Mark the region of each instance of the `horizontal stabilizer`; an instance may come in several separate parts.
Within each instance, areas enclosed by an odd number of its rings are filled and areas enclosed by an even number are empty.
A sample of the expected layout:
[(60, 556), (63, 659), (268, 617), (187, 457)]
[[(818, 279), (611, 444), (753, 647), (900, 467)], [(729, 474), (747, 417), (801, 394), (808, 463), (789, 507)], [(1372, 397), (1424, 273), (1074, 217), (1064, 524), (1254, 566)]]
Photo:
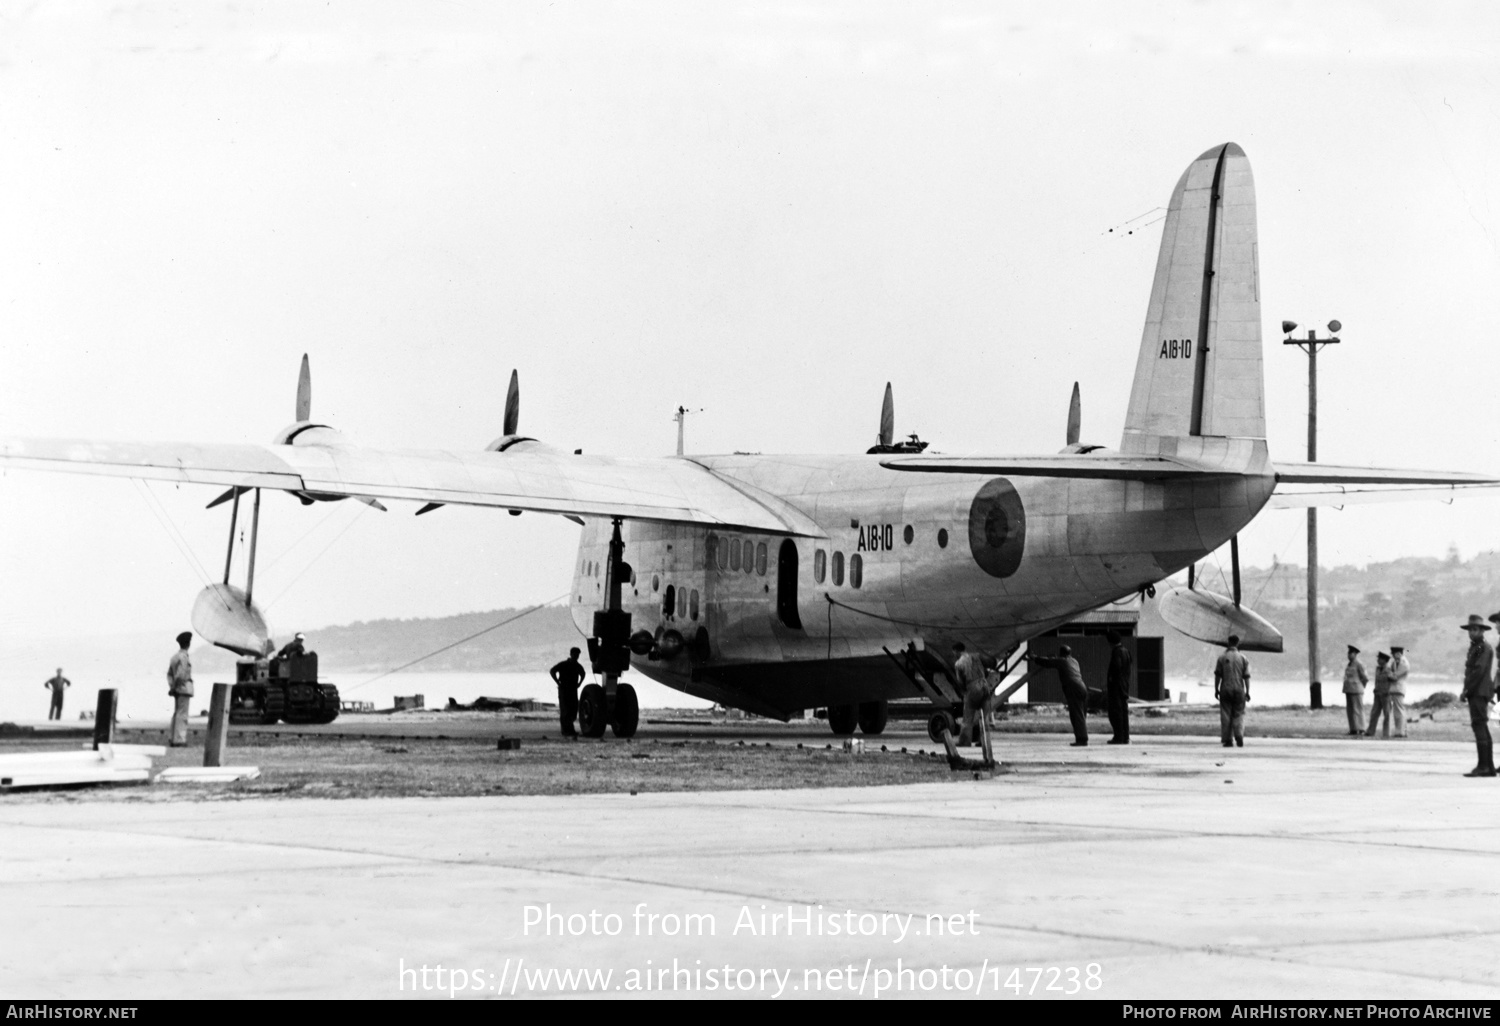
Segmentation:
[(1166, 457), (1081, 454), (1044, 456), (986, 457), (915, 456), (882, 460), (881, 466), (891, 470), (935, 473), (952, 473), (1011, 476), (1039, 476), (1065, 478), (1152, 481), (1192, 478), (1224, 473), (1223, 469)]
[(1274, 464), (1278, 484), (1398, 485), (1500, 485), (1500, 478), (1486, 475), (1456, 472), (1333, 465), (1329, 464), (1284, 462), (1279, 460)]
[(1349, 486), (1328, 486), (1303, 490), (1276, 491), (1267, 504), (1267, 508), (1284, 509), (1297, 509), (1313, 507), (1327, 507), (1340, 508), (1349, 505), (1397, 502), (1432, 501), (1450, 503), (1457, 498), (1500, 494), (1500, 484), (1474, 484), (1470, 485), (1432, 485), (1403, 487)]

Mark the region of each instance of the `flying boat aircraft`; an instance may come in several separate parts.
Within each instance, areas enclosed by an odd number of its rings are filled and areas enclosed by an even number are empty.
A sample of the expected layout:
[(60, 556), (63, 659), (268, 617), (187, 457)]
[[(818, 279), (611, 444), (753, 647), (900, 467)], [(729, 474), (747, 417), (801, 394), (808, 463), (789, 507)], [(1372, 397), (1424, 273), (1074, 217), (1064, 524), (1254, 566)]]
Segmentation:
[[(1170, 199), (1122, 437), (1116, 449), (1079, 442), (1076, 400), (1064, 451), (1043, 455), (939, 455), (914, 438), (897, 444), (889, 393), (877, 445), (865, 454), (612, 457), (563, 450), (519, 433), (519, 391), (513, 375), (500, 437), (482, 450), (394, 450), (360, 446), (311, 416), (310, 378), (304, 362), (294, 422), (267, 444), (108, 443), (51, 439), (0, 440), (0, 465), (227, 486), (237, 517), (240, 494), (270, 489), (291, 493), (304, 502), (410, 500), (426, 514), (452, 503), (563, 515), (583, 524), (569, 604), (601, 683), (580, 694), (580, 727), (588, 736), (632, 736), (639, 722), (636, 695), (619, 677), (630, 669), (694, 696), (775, 718), (826, 705), (835, 732), (881, 731), (892, 698), (954, 698), (947, 674), (952, 643), (1008, 658), (1019, 645), (1092, 609), (1145, 591), (1230, 542), (1263, 510), (1467, 490), (1500, 484), (1500, 479), (1470, 474), (1272, 462), (1266, 440), (1255, 195), (1250, 165), (1241, 147), (1227, 142), (1198, 156), (1178, 181)], [(231, 587), (226, 580), (200, 599), (195, 625), (218, 645), (257, 655), (269, 644), (250, 591)], [(1190, 633), (1216, 642), (1235, 632), (1268, 646), (1280, 636), (1238, 600), (1191, 588), (1168, 595)]]

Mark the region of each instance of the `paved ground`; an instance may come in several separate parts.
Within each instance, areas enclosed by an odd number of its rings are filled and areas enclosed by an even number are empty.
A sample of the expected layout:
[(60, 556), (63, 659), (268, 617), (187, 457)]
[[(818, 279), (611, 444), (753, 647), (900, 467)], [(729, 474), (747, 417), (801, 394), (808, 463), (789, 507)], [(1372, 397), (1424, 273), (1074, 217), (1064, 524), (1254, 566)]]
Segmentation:
[[(999, 996), (1053, 987), (1106, 998), (1176, 997), (1500, 998), (1495, 909), (1500, 906), (1500, 781), (1462, 779), (1473, 749), (1455, 743), (1261, 740), (1231, 752), (1204, 738), (1153, 738), (1131, 747), (1070, 749), (1048, 734), (1004, 737), (1007, 775), (904, 788), (457, 799), (136, 802), (63, 796), (0, 799), (0, 991), (12, 997), (435, 996), (457, 982), (476, 994), (544, 989), (535, 972), (579, 968), (613, 973), (602, 987), (692, 987), (724, 996), (724, 981), (757, 994), (833, 993), (966, 985)], [(713, 936), (681, 936), (682, 916), (713, 916)], [(792, 908), (794, 937), (769, 917)]]

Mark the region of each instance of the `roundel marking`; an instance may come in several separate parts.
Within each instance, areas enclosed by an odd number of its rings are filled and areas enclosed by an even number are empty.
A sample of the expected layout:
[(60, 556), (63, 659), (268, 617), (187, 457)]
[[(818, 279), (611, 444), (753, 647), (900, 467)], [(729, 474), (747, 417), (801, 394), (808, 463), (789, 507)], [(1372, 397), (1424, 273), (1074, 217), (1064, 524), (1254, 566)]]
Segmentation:
[(981, 487), (971, 503), (968, 530), (970, 548), (975, 562), (989, 575), (999, 578), (1011, 576), (1019, 568), (1024, 551), (1026, 527), (1025, 510), (1019, 495), (1008, 480), (996, 478)]

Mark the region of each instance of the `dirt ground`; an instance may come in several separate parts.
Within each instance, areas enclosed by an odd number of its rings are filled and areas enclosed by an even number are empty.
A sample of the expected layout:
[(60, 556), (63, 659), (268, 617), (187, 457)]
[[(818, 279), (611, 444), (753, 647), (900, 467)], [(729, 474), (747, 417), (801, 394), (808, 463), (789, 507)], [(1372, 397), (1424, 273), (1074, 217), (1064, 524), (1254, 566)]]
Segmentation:
[[(634, 740), (562, 740), (555, 722), (540, 716), (431, 712), (396, 716), (349, 715), (326, 727), (234, 728), (225, 762), (260, 767), (259, 779), (226, 784), (129, 786), (12, 793), (0, 801), (128, 801), (580, 794), (898, 785), (958, 779), (926, 735), (923, 720), (893, 720), (882, 736), (862, 738), (863, 751), (848, 753), (823, 721), (714, 720), (702, 714), (649, 714)], [(1351, 745), (1402, 746), (1402, 740), (1349, 738), (1343, 707), (1315, 711), (1300, 707), (1258, 708), (1252, 705), (1246, 716), (1246, 738), (1343, 738)], [(1034, 765), (1006, 758), (1005, 736), (1019, 734), (1070, 734), (1068, 719), (1059, 707), (1014, 709), (999, 724), (994, 744), (1007, 772), (1058, 772), (1065, 768), (1067, 748), (1060, 745), (1056, 759)], [(1154, 736), (1201, 737), (1208, 746), (1216, 743), (1220, 724), (1215, 707), (1193, 707), (1152, 714), (1138, 710), (1132, 717), (1132, 736), (1142, 743)], [(1411, 739), (1465, 741), (1472, 739), (1466, 715), (1453, 706), (1408, 720)], [(76, 747), (83, 731), (0, 737), (0, 753)], [(196, 720), (191, 744), (157, 759), (156, 767), (202, 765), (202, 720)], [(122, 729), (116, 739), (125, 744), (161, 744), (165, 739), (160, 728)], [(1105, 716), (1090, 716), (1088, 730), (1097, 745), (1111, 736)], [(501, 736), (518, 740), (519, 748), (501, 751), (496, 743)]]

